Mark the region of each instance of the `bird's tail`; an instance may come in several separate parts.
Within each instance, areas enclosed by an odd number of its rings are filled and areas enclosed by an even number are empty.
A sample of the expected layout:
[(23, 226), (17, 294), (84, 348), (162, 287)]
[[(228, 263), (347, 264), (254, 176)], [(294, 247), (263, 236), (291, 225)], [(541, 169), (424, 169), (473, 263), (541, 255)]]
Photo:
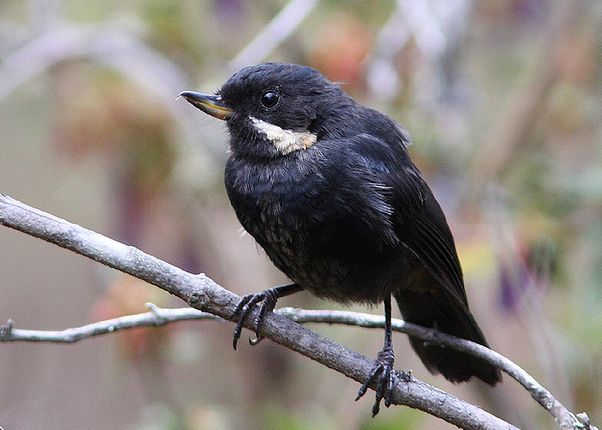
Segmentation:
[[(426, 327), (434, 328), (451, 335), (470, 340), (488, 347), (483, 334), (469, 310), (466, 304), (454, 297), (441, 291), (434, 292), (410, 290), (401, 290), (394, 294), (404, 320)], [(493, 386), (502, 379), (499, 369), (476, 357), (441, 346), (428, 344), (417, 338), (410, 336), (411, 345), (429, 371), (434, 374), (440, 373), (447, 379), (455, 383), (464, 382), (474, 376)]]

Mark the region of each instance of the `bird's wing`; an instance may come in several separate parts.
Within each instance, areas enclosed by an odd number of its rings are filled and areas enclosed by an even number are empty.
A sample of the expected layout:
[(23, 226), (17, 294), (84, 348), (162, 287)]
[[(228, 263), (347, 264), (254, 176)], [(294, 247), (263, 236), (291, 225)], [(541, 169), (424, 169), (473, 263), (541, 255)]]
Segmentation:
[(404, 146), (400, 143), (390, 145), (371, 135), (362, 134), (355, 137), (351, 148), (363, 161), (368, 169), (376, 173), (384, 185), (383, 190), (386, 202), (393, 208), (392, 220), (394, 229), (403, 246), (410, 251), (443, 286), (449, 286), (448, 291), (463, 302), (467, 303), (461, 268), (452, 235), (443, 212), (417, 167), (411, 161)]

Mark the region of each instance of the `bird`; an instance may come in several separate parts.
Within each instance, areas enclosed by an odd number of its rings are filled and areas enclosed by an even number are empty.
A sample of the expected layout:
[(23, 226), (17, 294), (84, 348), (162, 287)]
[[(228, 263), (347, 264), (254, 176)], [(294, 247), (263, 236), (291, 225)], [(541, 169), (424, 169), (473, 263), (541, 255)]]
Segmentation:
[[(257, 305), (260, 309), (254, 322), (258, 341), (266, 314), (273, 311), (279, 298), (304, 290), (316, 296), (345, 304), (354, 303), (372, 305), (384, 303), (385, 323), (384, 344), (357, 396), (356, 401), (374, 384), (377, 397), (371, 410), (374, 417), (379, 411), (382, 398), (389, 407), (393, 388), (403, 374), (394, 370), (391, 318), (391, 297), (395, 299), (404, 320), (478, 343), (488, 348), (488, 343), (469, 309), (462, 272), (453, 237), (441, 207), (408, 153), (410, 139), (407, 131), (387, 115), (358, 103), (316, 69), (304, 65), (271, 62), (244, 67), (235, 73), (213, 95), (186, 90), (179, 95), (198, 109), (226, 123), (230, 138), (224, 177), (227, 195), (241, 225), (263, 249), (269, 258), (292, 282), (243, 296), (234, 313), (238, 319), (233, 338), (235, 350), (245, 320)], [(455, 383), (467, 381), (473, 376), (493, 386), (501, 380), (500, 370), (482, 359), (409, 336), (411, 345), (428, 370)]]

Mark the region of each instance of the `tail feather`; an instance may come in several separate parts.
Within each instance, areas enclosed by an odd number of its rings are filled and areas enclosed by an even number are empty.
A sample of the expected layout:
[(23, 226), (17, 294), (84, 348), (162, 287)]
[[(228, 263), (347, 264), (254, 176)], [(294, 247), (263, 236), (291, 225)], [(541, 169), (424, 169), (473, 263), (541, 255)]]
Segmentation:
[[(436, 328), (441, 331), (462, 338), (467, 339), (488, 347), (485, 337), (475, 321), (466, 304), (442, 291), (432, 291), (400, 290), (394, 294), (404, 320), (427, 327)], [(493, 386), (501, 380), (501, 374), (498, 369), (481, 359), (467, 354), (437, 345), (430, 345), (417, 338), (410, 336), (411, 345), (429, 371), (434, 374), (440, 373), (447, 379), (455, 383), (464, 382), (474, 376)]]

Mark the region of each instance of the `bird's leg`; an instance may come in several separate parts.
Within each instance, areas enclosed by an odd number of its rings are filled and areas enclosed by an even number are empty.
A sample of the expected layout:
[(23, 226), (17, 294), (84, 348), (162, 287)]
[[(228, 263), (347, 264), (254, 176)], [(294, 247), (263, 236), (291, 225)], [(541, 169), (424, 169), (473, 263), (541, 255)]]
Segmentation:
[(372, 410), (373, 417), (380, 411), (380, 403), (383, 398), (385, 399), (385, 406), (389, 407), (391, 403), (391, 397), (394, 387), (398, 381), (397, 373), (393, 370), (394, 358), (394, 353), (392, 343), (391, 310), (391, 300), (389, 296), (384, 300), (385, 308), (385, 336), (383, 349), (379, 352), (368, 377), (359, 390), (356, 399), (357, 400), (363, 396), (372, 382), (376, 381), (376, 398)]
[(233, 347), (236, 351), (238, 341), (240, 337), (245, 318), (251, 313), (256, 304), (261, 303), (259, 313), (254, 322), (256, 338), (249, 341), (253, 344), (258, 343), (261, 338), (260, 333), (266, 313), (273, 310), (278, 299), (302, 290), (304, 288), (295, 283), (286, 285), (274, 287), (263, 291), (259, 293), (253, 293), (244, 296), (238, 304), (234, 312), (238, 317), (238, 321), (233, 336)]

